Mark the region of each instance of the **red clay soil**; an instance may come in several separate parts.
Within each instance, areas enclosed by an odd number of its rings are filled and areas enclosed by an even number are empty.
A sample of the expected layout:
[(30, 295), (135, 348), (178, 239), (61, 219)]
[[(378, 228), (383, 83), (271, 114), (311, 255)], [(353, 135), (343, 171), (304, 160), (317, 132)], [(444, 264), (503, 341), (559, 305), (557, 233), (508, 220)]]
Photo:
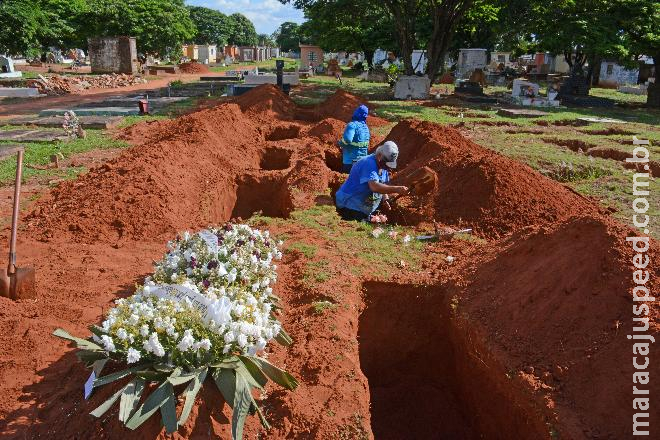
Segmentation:
[(182, 73), (191, 74), (210, 73), (209, 67), (205, 65), (197, 62), (187, 62), (179, 64), (179, 69)]
[[(435, 220), (446, 225), (471, 227), (490, 242), (451, 240), (427, 246), (421, 272), (393, 266), (386, 269), (400, 284), (365, 282), (353, 273), (353, 260), (336, 256), (336, 242), (314, 227), (270, 222), (271, 231), (317, 248), (313, 258), (287, 247), (275, 291), (285, 305), (282, 321), (296, 343), (290, 348), (272, 347), (271, 360), (298, 377), (302, 386), (292, 394), (271, 386), (263, 403), (274, 429), (265, 434), (254, 417), (248, 420), (246, 438), (396, 438), (404, 425), (410, 438), (531, 439), (628, 438), (631, 421), (631, 345), (626, 339), (632, 318), (630, 251), (624, 240), (629, 230), (599, 212), (599, 206), (526, 166), (472, 143), (452, 128), (426, 122), (403, 121), (388, 136), (400, 145), (401, 176), (425, 164), (438, 174), (438, 187), (426, 196), (401, 200), (395, 219), (414, 225)], [(146, 124), (135, 130), (145, 142), (72, 182), (62, 183), (43, 197), (24, 221), (19, 243), (19, 266), (36, 266), (38, 300), (14, 302), (0, 297), (0, 432), (7, 438), (109, 439), (132, 438), (166, 438), (156, 418), (135, 433), (118, 425), (116, 408), (97, 420), (87, 414), (113, 392), (111, 387), (84, 401), (80, 389), (88, 374), (65, 344), (49, 335), (58, 326), (78, 335), (88, 335), (87, 326), (98, 323), (113, 298), (130, 295), (174, 234), (262, 211), (266, 216), (285, 217), (294, 209), (328, 203), (325, 191), (341, 182), (341, 176), (331, 171), (339, 150), (330, 137), (346, 118), (340, 105), (332, 120), (317, 119), (322, 105), (313, 112), (300, 108), (272, 86), (262, 86), (235, 100), (173, 120)], [(229, 410), (209, 408), (208, 400), (222, 407), (222, 400), (208, 383), (187, 424), (173, 438), (229, 438)], [(311, 287), (304, 279), (312, 263), (323, 265), (330, 278)], [(319, 315), (311, 306), (314, 301), (332, 301), (340, 306)], [(658, 306), (651, 310), (651, 331), (658, 339)], [(658, 259), (657, 244), (654, 240), (650, 259)], [(652, 383), (652, 396), (660, 392), (657, 381)], [(457, 257), (455, 265), (447, 262), (446, 255)], [(650, 290), (658, 290), (656, 272)], [(660, 361), (654, 352), (652, 366)]]
[[(458, 295), (457, 306), (466, 319), (463, 325), (468, 328), (475, 327), (471, 321), (480, 321), (482, 339), (492, 351), (534, 389), (556, 416), (550, 423), (561, 432), (558, 438), (585, 438), (614, 439), (631, 438), (632, 412), (632, 344), (625, 335), (631, 335), (632, 311), (632, 249), (624, 237), (637, 234), (605, 216), (574, 217), (549, 227), (537, 228), (509, 238), (499, 243), (483, 256), (484, 263), (477, 267), (474, 278)], [(650, 333), (660, 337), (660, 305), (656, 303), (650, 310)], [(658, 292), (658, 271), (649, 267), (651, 283), (647, 286), (651, 292)], [(653, 241), (649, 256), (652, 262), (660, 257), (657, 242)], [(650, 365), (660, 364), (660, 351), (651, 349)], [(651, 381), (650, 396), (660, 394), (660, 381)], [(652, 424), (659, 419), (651, 417)]]
[(402, 168), (408, 167), (413, 170), (425, 165), (437, 172), (439, 183), (437, 191), (412, 201), (401, 199), (405, 223), (414, 224), (434, 219), (450, 225), (473, 228), (479, 234), (491, 238), (519, 230), (531, 225), (550, 224), (583, 213), (598, 213), (599, 206), (525, 165), (479, 146), (468, 140), (454, 129), (427, 122), (405, 121), (398, 124), (391, 132), (389, 138), (397, 142), (400, 148), (399, 162)]

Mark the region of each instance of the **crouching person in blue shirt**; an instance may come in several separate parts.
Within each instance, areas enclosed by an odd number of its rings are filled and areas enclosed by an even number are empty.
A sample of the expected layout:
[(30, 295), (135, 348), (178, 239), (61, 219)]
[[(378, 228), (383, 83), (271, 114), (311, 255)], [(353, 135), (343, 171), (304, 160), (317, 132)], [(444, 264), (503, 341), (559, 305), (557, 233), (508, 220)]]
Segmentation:
[(389, 141), (378, 147), (374, 153), (363, 158), (354, 164), (346, 181), (340, 188), (336, 194), (336, 205), (339, 215), (345, 220), (369, 221), (371, 216), (379, 207), (383, 199), (387, 199), (387, 195), (395, 193), (402, 194), (408, 191), (408, 187), (388, 185), (389, 175), (388, 170), (397, 168), (398, 146), (393, 142)]

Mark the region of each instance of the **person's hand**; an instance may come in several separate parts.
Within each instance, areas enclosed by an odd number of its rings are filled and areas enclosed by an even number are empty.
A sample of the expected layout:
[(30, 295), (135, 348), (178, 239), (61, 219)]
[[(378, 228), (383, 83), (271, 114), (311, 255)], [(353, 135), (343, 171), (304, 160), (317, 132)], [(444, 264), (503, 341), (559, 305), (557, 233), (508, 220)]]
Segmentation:
[(404, 194), (408, 192), (408, 187), (404, 186), (400, 186), (396, 187), (397, 190), (395, 191), (399, 194)]
[(388, 211), (392, 211), (392, 206), (391, 206), (389, 201), (385, 200), (383, 203), (383, 207)]

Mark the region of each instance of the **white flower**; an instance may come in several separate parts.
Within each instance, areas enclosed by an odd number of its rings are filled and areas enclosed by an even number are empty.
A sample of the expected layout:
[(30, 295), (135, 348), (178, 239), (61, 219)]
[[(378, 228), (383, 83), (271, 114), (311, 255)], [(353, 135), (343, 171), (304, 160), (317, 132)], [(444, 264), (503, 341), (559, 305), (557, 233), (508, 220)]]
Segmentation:
[(146, 338), (149, 334), (150, 331), (148, 326), (145, 323), (140, 329), (140, 334), (141, 336)]
[(132, 348), (129, 348), (127, 354), (127, 362), (128, 364), (132, 364), (138, 362), (141, 358), (141, 354), (139, 351)]
[(194, 344), (194, 349), (197, 351), (201, 349), (207, 351), (209, 351), (211, 347), (211, 341), (207, 338), (206, 338)]
[(403, 241), (404, 245), (408, 245), (411, 241), (411, 239), (412, 239), (410, 235), (405, 235), (403, 239)]
[(181, 352), (185, 352), (188, 351), (192, 348), (195, 341), (192, 335), (192, 330), (186, 330), (183, 337), (179, 343), (178, 342), (177, 347)]
[(140, 319), (140, 317), (139, 316), (135, 314), (131, 314), (131, 315), (129, 318), (129, 324), (134, 326), (138, 324)]
[(125, 341), (126, 340), (128, 339), (128, 335), (127, 331), (123, 328), (119, 328), (116, 332), (116, 336), (120, 339)]
[(115, 352), (115, 346), (113, 341), (112, 338), (107, 335), (103, 335), (102, 337), (101, 335), (101, 341), (104, 347), (107, 352)]
[(248, 344), (248, 340), (246, 335), (244, 334), (240, 334), (237, 339), (237, 341), (240, 347), (244, 347)]

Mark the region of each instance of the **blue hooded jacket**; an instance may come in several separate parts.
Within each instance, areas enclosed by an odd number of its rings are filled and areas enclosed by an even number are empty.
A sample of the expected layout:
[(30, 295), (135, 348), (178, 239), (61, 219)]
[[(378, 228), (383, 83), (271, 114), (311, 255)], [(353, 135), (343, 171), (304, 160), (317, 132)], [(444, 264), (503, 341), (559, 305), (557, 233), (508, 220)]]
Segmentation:
[(352, 120), (347, 126), (342, 138), (338, 143), (342, 149), (342, 159), (344, 164), (352, 164), (362, 158), (367, 156), (370, 138), (370, 132), (366, 122), (369, 111), (368, 106), (362, 105), (354, 111)]

